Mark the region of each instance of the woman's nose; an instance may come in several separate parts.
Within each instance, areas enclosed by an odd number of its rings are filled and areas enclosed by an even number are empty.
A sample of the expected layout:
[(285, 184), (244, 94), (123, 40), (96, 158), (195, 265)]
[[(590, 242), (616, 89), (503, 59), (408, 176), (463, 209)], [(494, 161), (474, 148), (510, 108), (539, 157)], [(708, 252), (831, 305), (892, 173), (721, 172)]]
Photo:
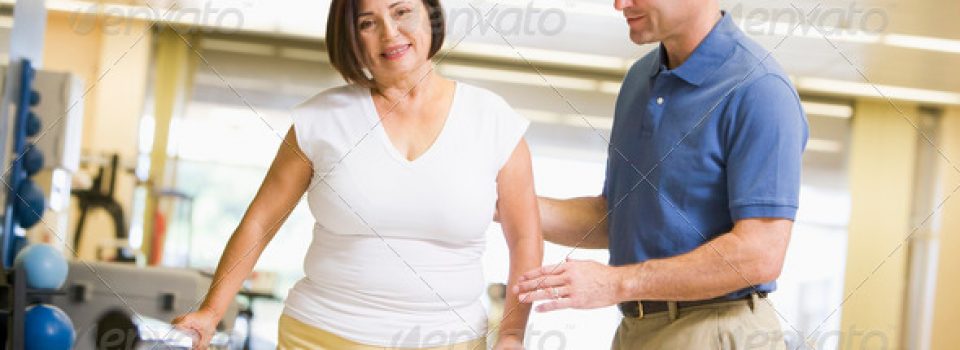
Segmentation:
[(633, 5), (633, 1), (631, 0), (614, 0), (614, 6), (616, 10), (620, 11)]
[(388, 41), (398, 36), (400, 32), (400, 23), (392, 19), (388, 18), (389, 19), (385, 19), (382, 27), (383, 29), (381, 32), (381, 39), (384, 41)]

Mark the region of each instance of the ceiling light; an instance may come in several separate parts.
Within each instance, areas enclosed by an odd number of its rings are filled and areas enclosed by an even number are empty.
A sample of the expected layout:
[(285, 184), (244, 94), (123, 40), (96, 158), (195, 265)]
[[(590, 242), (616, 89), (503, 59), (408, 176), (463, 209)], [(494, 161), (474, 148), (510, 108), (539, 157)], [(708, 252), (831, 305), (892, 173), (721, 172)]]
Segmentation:
[(825, 103), (805, 101), (801, 101), (802, 105), (805, 112), (809, 115), (813, 115), (830, 117), (841, 118), (850, 118), (853, 114), (853, 110), (852, 106), (844, 104)]
[(540, 74), (533, 72), (526, 72), (488, 68), (454, 64), (442, 64), (439, 69), (445, 74), (462, 78), (503, 82), (508, 83), (576, 90), (591, 91), (595, 91), (598, 89), (600, 82), (596, 80), (559, 75), (547, 74)]
[(884, 37), (884, 43), (888, 45), (910, 48), (952, 53), (960, 54), (960, 40), (953, 40), (929, 37), (898, 34), (889, 34)]
[(960, 105), (960, 94), (946, 91), (942, 91), (874, 84), (819, 78), (797, 78), (797, 86), (799, 90), (866, 97), (879, 98), (887, 98), (939, 104)]
[(489, 57), (512, 60), (521, 60), (525, 59), (534, 62), (570, 66), (574, 66), (595, 69), (599, 68), (620, 70), (632, 63), (618, 57), (565, 51), (543, 49), (526, 47), (463, 42), (451, 52), (462, 54)]
[(842, 150), (843, 146), (840, 142), (831, 140), (817, 139), (812, 138), (807, 141), (806, 147), (806, 151), (810, 151), (828, 153), (836, 153)]
[(275, 54), (275, 46), (267, 44), (253, 43), (234, 40), (225, 40), (208, 38), (204, 38), (201, 42), (201, 47), (206, 50), (231, 52), (236, 53), (251, 54), (265, 56), (271, 56)]

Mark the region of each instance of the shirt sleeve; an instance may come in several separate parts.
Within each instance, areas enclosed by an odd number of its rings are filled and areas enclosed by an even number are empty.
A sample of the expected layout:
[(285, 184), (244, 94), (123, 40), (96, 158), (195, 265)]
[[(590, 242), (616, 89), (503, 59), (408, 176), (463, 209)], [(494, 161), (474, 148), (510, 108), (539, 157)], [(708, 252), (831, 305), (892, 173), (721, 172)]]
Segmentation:
[(497, 135), (495, 155), (495, 159), (498, 171), (506, 164), (522, 139), (531, 122), (518, 113), (504, 101), (500, 100), (501, 108), (497, 109), (496, 127), (495, 131)]
[(794, 220), (798, 210), (802, 156), (808, 135), (808, 127), (798, 96), (792, 86), (779, 75), (766, 75), (749, 85), (738, 101), (733, 101), (737, 106), (729, 133), (727, 149), (727, 182), (732, 220), (736, 221), (749, 218), (780, 218)]
[(294, 108), (291, 112), (292, 126), (293, 127), (297, 145), (307, 158), (313, 163), (317, 159), (313, 156), (315, 152), (314, 145), (310, 143), (312, 138), (309, 137), (311, 130), (310, 120), (302, 116), (298, 108)]

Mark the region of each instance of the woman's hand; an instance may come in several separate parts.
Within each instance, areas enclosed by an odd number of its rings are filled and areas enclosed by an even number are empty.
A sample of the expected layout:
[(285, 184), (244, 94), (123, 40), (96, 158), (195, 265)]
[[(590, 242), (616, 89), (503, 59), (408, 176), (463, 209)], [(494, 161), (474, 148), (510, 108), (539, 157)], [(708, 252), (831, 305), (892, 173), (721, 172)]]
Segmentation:
[(524, 350), (522, 336), (516, 335), (501, 335), (492, 350)]
[(179, 316), (172, 321), (173, 326), (180, 330), (193, 334), (193, 350), (206, 350), (216, 330), (217, 324), (219, 320), (215, 313), (207, 309), (202, 308), (197, 311)]

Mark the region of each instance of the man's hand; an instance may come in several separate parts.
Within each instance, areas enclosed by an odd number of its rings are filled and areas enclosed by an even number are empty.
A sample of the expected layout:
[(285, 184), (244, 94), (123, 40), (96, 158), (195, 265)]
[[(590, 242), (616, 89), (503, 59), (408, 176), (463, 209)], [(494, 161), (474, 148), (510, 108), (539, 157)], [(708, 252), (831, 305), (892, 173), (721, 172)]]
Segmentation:
[(546, 312), (566, 308), (583, 309), (599, 308), (616, 304), (622, 301), (622, 288), (624, 276), (622, 269), (593, 261), (567, 259), (564, 263), (542, 267), (524, 274), (515, 288), (521, 302), (526, 303), (543, 300), (552, 300), (537, 307), (537, 312)]

